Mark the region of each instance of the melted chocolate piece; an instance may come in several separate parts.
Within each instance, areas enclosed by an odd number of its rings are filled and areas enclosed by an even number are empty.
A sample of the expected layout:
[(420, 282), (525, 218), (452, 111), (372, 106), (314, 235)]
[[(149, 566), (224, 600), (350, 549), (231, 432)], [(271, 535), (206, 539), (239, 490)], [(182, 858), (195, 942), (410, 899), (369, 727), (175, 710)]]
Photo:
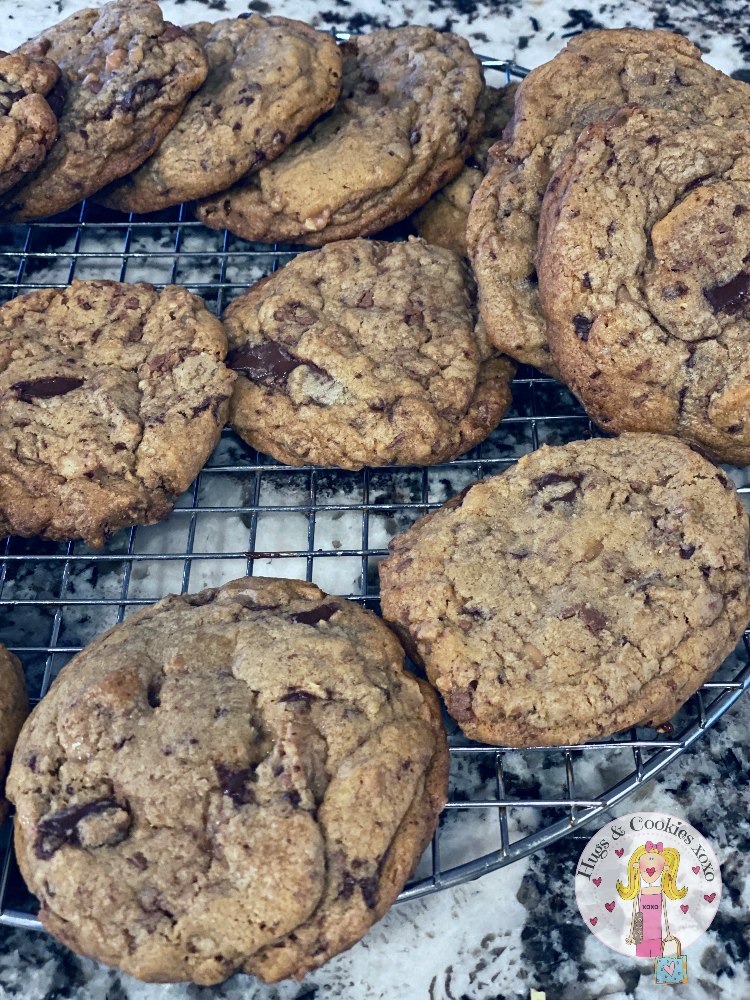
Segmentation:
[(285, 381), (289, 374), (303, 363), (279, 344), (269, 341), (255, 346), (247, 345), (229, 352), (226, 361), (228, 367), (240, 372), (253, 381), (268, 385), (280, 385)]
[(711, 287), (703, 290), (704, 295), (715, 312), (723, 312), (733, 316), (750, 303), (750, 276), (747, 272), (741, 271), (733, 278), (724, 284)]
[(109, 797), (80, 805), (66, 807), (41, 819), (38, 824), (38, 831), (34, 850), (38, 858), (48, 861), (65, 843), (80, 847), (77, 825), (83, 818), (113, 810), (120, 811), (124, 808), (115, 800)]
[(310, 362), (298, 358), (281, 345), (271, 340), (255, 346), (248, 345), (235, 349), (228, 354), (226, 361), (228, 367), (241, 373), (254, 382), (271, 387), (283, 385), (291, 372), (304, 365), (313, 372), (329, 379), (329, 374)]
[(299, 702), (309, 704), (314, 700), (316, 700), (316, 696), (309, 692), (302, 690), (292, 690), (289, 694), (282, 696), (279, 700), (280, 703), (292, 703)]
[(36, 398), (44, 399), (67, 394), (83, 385), (83, 379), (74, 377), (62, 376), (49, 376), (31, 380), (23, 380), (13, 384), (11, 388), (17, 392), (20, 401), (29, 402)]
[(220, 782), (223, 794), (229, 796), (236, 807), (248, 804), (254, 804), (256, 800), (255, 792), (248, 786), (256, 780), (255, 768), (251, 767), (239, 770), (234, 770), (228, 766), (220, 763), (215, 765), (216, 772)]
[(580, 485), (584, 477), (584, 473), (574, 473), (566, 475), (551, 472), (543, 475), (533, 482), (539, 492), (548, 487), (566, 483), (572, 483), (571, 489), (557, 496), (551, 497), (543, 503), (543, 510), (551, 511), (553, 504), (563, 502), (572, 502), (580, 490)]
[(291, 615), (293, 621), (310, 625), (314, 625), (322, 621), (328, 621), (340, 610), (339, 606), (334, 604), (323, 604), (318, 607)]

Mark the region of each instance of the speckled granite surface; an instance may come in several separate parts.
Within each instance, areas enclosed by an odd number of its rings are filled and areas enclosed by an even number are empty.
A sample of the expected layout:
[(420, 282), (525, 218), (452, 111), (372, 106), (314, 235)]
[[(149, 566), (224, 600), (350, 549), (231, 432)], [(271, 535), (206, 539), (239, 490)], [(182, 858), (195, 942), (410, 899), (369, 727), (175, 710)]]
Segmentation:
[[(511, 1000), (528, 997), (531, 988), (546, 990), (549, 1000), (579, 1000), (664, 997), (664, 989), (653, 985), (651, 967), (606, 950), (589, 934), (578, 915), (573, 892), (573, 875), (578, 854), (592, 830), (468, 885), (394, 908), (362, 943), (301, 983), (268, 988), (240, 975), (221, 987), (147, 986), (75, 956), (43, 935), (0, 928), (0, 1000), (196, 1000), (206, 998), (229, 1000), (397, 1000), (422, 997), (439, 1000)], [(396, 4), (383, 0), (331, 0), (323, 5), (304, 0), (284, 0), (272, 5), (259, 0), (177, 0), (162, 5), (176, 23), (215, 18), (249, 9), (301, 17), (319, 26), (353, 31), (408, 22), (424, 23), (464, 33), (478, 51), (532, 67), (553, 55), (570, 35), (586, 27), (632, 25), (682, 29), (705, 50), (708, 62), (750, 80), (749, 6), (740, 0), (670, 3), (645, 0), (572, 8), (554, 0), (483, 2), (479, 0), (428, 0)], [(684, 817), (711, 839), (722, 864), (724, 895), (717, 919), (708, 935), (689, 951), (689, 984), (676, 988), (686, 1000), (750, 998), (750, 754), (750, 698), (743, 699), (696, 748), (617, 808), (618, 814), (645, 808)], [(78, 0), (3, 0), (0, 10), (4, 25), (1, 46), (7, 49), (81, 6)], [(480, 819), (476, 820), (478, 841), (483, 835)]]

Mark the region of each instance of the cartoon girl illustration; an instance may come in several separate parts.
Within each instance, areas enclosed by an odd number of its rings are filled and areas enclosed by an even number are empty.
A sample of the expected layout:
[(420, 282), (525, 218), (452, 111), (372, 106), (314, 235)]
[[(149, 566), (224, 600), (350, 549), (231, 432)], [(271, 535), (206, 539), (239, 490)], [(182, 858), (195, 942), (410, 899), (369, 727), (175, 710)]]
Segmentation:
[(634, 900), (629, 934), (625, 944), (636, 944), (636, 957), (652, 958), (662, 956), (663, 942), (675, 939), (670, 930), (665, 900), (678, 900), (684, 898), (688, 888), (677, 889), (676, 881), (680, 858), (679, 851), (670, 847), (664, 847), (662, 842), (646, 841), (645, 845), (637, 847), (627, 863), (628, 882), (626, 886), (618, 880), (616, 884), (617, 891), (623, 900)]

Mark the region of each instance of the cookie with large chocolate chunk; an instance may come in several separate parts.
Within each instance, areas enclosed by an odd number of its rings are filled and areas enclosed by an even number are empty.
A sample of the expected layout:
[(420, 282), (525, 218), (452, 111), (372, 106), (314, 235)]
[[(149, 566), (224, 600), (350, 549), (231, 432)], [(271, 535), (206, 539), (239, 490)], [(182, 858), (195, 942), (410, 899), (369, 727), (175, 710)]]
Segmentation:
[(334, 38), (301, 22), (282, 17), (264, 17), (254, 14), (187, 27), (186, 31), (204, 47), (208, 61), (208, 76), (200, 89), (189, 101), (181, 118), (157, 150), (137, 171), (111, 186), (96, 199), (121, 211), (149, 212), (222, 191), (246, 175), (278, 157), (313, 121), (335, 104), (341, 88), (341, 56)]
[(315, 246), (340, 239), (371, 234), (406, 217), (458, 174), (480, 133), (483, 122), (476, 106), (483, 89), (482, 67), (465, 40), (453, 34), (414, 26), (377, 31), (353, 38), (342, 46), (344, 56), (342, 94), (336, 108), (279, 158), (228, 191), (198, 203), (197, 217), (210, 227), (228, 229), (247, 239), (271, 242), (282, 240)]
[(538, 263), (541, 298), (548, 318), (550, 344), (561, 373), (594, 419), (607, 431), (657, 431), (682, 436), (716, 459), (738, 465), (750, 464), (750, 133), (707, 124), (699, 128), (681, 113), (629, 108), (586, 130), (550, 184), (543, 208)]
[(750, 87), (701, 62), (700, 51), (680, 34), (629, 29), (590, 31), (571, 40), (565, 49), (548, 63), (532, 71), (519, 86), (510, 144), (500, 144), (492, 151), (490, 168), (473, 200), (467, 230), (470, 257), (477, 278), (481, 313), (489, 338), (499, 350), (557, 377), (558, 371), (550, 355), (545, 320), (539, 299), (535, 259), (540, 208), (547, 183), (583, 129), (590, 123), (607, 117), (629, 101), (647, 108), (675, 109), (694, 118), (697, 134), (705, 121), (740, 129), (750, 124)]
[(467, 266), (453, 252), (413, 239), (398, 243), (363, 240), (344, 241), (300, 255), (231, 304), (222, 317), (230, 345), (227, 364), (239, 374), (229, 416), (234, 429), (251, 445), (283, 462), (298, 465), (309, 462), (352, 469), (393, 464), (433, 465), (456, 457), (482, 441), (500, 421), (511, 400), (510, 387), (514, 366), (488, 347), (476, 317), (473, 282)]
[(180, 28), (163, 20), (160, 8), (153, 0), (116, 0), (101, 7), (81, 10), (20, 47), (18, 52), (33, 58), (43, 56), (53, 60), (61, 68), (65, 97), (59, 120), (59, 137), (41, 167), (32, 176), (8, 193), (0, 203), (0, 213), (14, 220), (31, 219), (63, 211), (135, 168), (151, 155), (178, 120), (189, 95), (202, 84), (207, 72), (206, 58), (200, 45)]
[(23, 876), (40, 901), (42, 924), (65, 944), (145, 980), (217, 983), (241, 969), (270, 981), (304, 974), (356, 942), (393, 902), (430, 839), (447, 794), (448, 750), (437, 697), (431, 688), (404, 669), (404, 653), (394, 635), (374, 614), (305, 582), (246, 578), (198, 594), (167, 598), (134, 615), (86, 648), (63, 671), (28, 721), (20, 737), (7, 789), (16, 806), (16, 850)]
[(75, 281), (69, 288), (34, 291), (0, 307), (0, 534), (39, 535), (53, 539), (82, 538), (95, 547), (103, 544), (105, 533), (127, 525), (154, 522), (170, 513), (175, 497), (188, 487), (215, 445), (226, 417), (234, 376), (225, 366), (226, 340), (222, 327), (197, 296), (175, 285), (158, 292), (152, 285), (100, 281)]
[(516, 83), (502, 88), (487, 87), (480, 101), (479, 107), (484, 116), (484, 125), (481, 138), (459, 175), (455, 179), (435, 193), (425, 205), (414, 214), (413, 223), (417, 233), (429, 243), (447, 248), (465, 256), (467, 252), (466, 229), (471, 201), (480, 184), (487, 169), (490, 148), (501, 136), (513, 115)]
[[(50, 59), (33, 60), (21, 54), (10, 55), (0, 50), (0, 194), (5, 192), (42, 163), (58, 134), (57, 118), (46, 97), (59, 81), (60, 71)], [(55, 95), (50, 94), (50, 98), (55, 104)]]
[(0, 644), (0, 826), (7, 814), (7, 803), (5, 799), (5, 782), (8, 768), (17, 737), (28, 712), (28, 701), (22, 668), (19, 660)]
[(391, 556), (380, 564), (383, 615), (395, 626), (444, 697), (449, 710), (469, 737), (517, 746), (576, 744), (633, 726), (663, 724), (707, 680), (734, 647), (750, 617), (749, 519), (731, 481), (706, 459), (677, 439), (647, 434), (626, 434), (619, 438), (581, 441), (532, 453), (502, 475), (477, 484), (391, 541)]

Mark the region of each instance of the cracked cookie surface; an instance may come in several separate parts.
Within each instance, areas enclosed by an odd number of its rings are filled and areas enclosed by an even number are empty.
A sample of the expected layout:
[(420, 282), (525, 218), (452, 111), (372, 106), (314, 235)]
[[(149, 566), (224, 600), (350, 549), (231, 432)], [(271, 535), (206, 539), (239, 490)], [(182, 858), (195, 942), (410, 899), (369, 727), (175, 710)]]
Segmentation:
[(480, 139), (461, 172), (455, 179), (435, 193), (425, 205), (414, 214), (413, 221), (416, 232), (429, 243), (450, 249), (464, 256), (467, 254), (466, 229), (471, 201), (483, 178), (488, 166), (489, 149), (499, 139), (513, 114), (516, 83), (502, 88), (487, 87), (480, 101), (480, 108), (484, 116), (484, 125)]
[(342, 44), (344, 60), (341, 98), (333, 111), (275, 161), (228, 191), (198, 203), (196, 216), (209, 227), (228, 229), (247, 239), (271, 242), (279, 240), (317, 246), (327, 242), (375, 233), (407, 216), (458, 174), (483, 125), (476, 106), (483, 89), (482, 67), (465, 40), (453, 34), (414, 26), (370, 32)]
[(66, 289), (45, 289), (16, 298), (0, 308), (0, 534), (39, 535), (53, 539), (84, 538), (90, 545), (101, 546), (105, 533), (123, 526), (156, 521), (170, 513), (174, 498), (188, 487), (215, 445), (225, 420), (234, 377), (225, 367), (226, 339), (221, 325), (196, 295), (172, 285), (159, 292), (151, 285), (100, 281), (76, 281)]
[(677, 439), (648, 434), (626, 434), (615, 440), (591, 440), (535, 451), (503, 474), (472, 487), (392, 541), (390, 557), (380, 564), (382, 613), (394, 625), (444, 697), (449, 710), (468, 736), (487, 742), (521, 746), (577, 743), (641, 724), (662, 724), (706, 681), (735, 646), (750, 616), (749, 520), (731, 481), (706, 459)]
[(101, 7), (81, 10), (18, 48), (19, 54), (52, 59), (61, 68), (65, 99), (59, 119), (59, 137), (36, 173), (4, 196), (0, 209), (5, 216), (17, 221), (55, 214), (72, 206), (114, 180), (138, 167), (157, 147), (179, 118), (188, 97), (204, 81), (208, 67), (202, 48), (180, 28), (163, 20), (159, 6), (151, 0), (116, 0)]
[(42, 163), (58, 134), (57, 117), (45, 97), (49, 94), (55, 104), (55, 95), (50, 94), (61, 76), (58, 67), (49, 59), (33, 60), (21, 54), (10, 55), (0, 50), (0, 194), (5, 192)]
[(696, 133), (706, 121), (737, 128), (750, 121), (750, 87), (701, 62), (699, 50), (682, 36), (663, 31), (620, 29), (587, 32), (569, 42), (567, 47), (550, 62), (532, 71), (520, 84), (509, 144), (500, 144), (491, 152), (491, 166), (473, 201), (467, 231), (470, 256), (479, 287), (480, 309), (489, 337), (499, 350), (557, 377), (559, 373), (549, 352), (545, 320), (539, 300), (535, 262), (539, 216), (543, 196), (550, 178), (587, 124), (605, 118), (629, 101), (647, 108), (677, 110), (694, 117)]
[(22, 667), (18, 659), (0, 644), (0, 826), (7, 812), (7, 803), (5, 799), (5, 782), (8, 768), (17, 737), (28, 712), (28, 703)]
[(245, 578), (202, 593), (166, 599), (138, 613), (90, 645), (63, 670), (22, 731), (8, 785), (17, 810), (16, 849), (24, 878), (40, 900), (43, 925), (66, 944), (145, 980), (217, 983), (241, 968), (268, 981), (303, 974), (358, 940), (392, 903), (430, 839), (447, 792), (448, 751), (437, 698), (431, 687), (405, 670), (403, 652), (393, 633), (372, 613), (304, 582)]
[(629, 430), (665, 432), (685, 438), (718, 460), (746, 466), (750, 461), (750, 132), (709, 125), (699, 127), (677, 112), (630, 109), (587, 129), (550, 184), (543, 209), (538, 260), (541, 298), (548, 318), (550, 345), (563, 376), (597, 423), (610, 432)]
[(206, 81), (188, 103), (180, 119), (154, 154), (133, 174), (109, 187), (97, 200), (110, 207), (129, 212), (149, 212), (221, 191), (262, 165), (275, 159), (317, 118), (335, 104), (341, 85), (341, 54), (333, 37), (293, 19), (252, 15), (210, 23), (202, 22), (185, 29), (205, 50), (209, 67)]
[(314, 463), (356, 470), (366, 465), (411, 464), (432, 465), (458, 456), (485, 438), (499, 422), (509, 404), (513, 365), (489, 348), (476, 319), (473, 284), (468, 268), (455, 253), (414, 239), (398, 243), (369, 240), (344, 241), (300, 255), (231, 304), (222, 316), (230, 347), (227, 364), (239, 373), (229, 418), (236, 431), (254, 447), (288, 464)]

